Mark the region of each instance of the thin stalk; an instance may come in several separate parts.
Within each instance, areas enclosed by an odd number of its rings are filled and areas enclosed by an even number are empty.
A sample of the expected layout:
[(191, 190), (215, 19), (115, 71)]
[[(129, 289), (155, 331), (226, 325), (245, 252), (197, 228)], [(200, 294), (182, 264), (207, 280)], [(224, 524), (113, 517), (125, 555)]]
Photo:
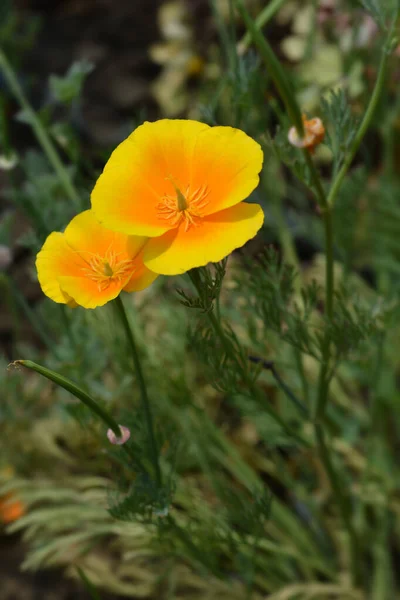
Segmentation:
[(360, 550), (356, 533), (354, 529), (351, 517), (351, 506), (348, 497), (343, 490), (341, 482), (332, 462), (330, 450), (326, 443), (324, 430), (322, 424), (315, 423), (315, 431), (319, 454), (330, 482), (341, 516), (349, 537), (351, 567), (353, 578), (353, 582), (356, 586), (360, 581), (361, 577), (360, 566)]
[[(388, 61), (391, 53), (387, 45), (383, 48), (378, 73), (373, 92), (370, 99), (367, 109), (347, 155), (331, 187), (327, 200), (329, 205), (333, 206), (347, 172), (364, 137), (370, 124), (383, 91), (386, 77)], [(389, 48), (392, 46), (389, 43)]]
[(273, 376), (277, 384), (296, 407), (302, 414), (304, 416), (308, 417), (309, 413), (308, 408), (297, 397), (281, 377), (278, 372), (275, 366), (273, 361), (267, 361), (261, 358), (253, 356), (249, 356), (250, 361), (256, 364), (260, 364), (265, 370), (269, 370)]
[(161, 472), (159, 462), (159, 453), (155, 435), (152, 412), (150, 403), (147, 392), (147, 388), (133, 332), (129, 322), (125, 307), (119, 295), (113, 302), (116, 308), (128, 341), (130, 348), (134, 365), (134, 371), (139, 385), (140, 391), (142, 409), (145, 417), (153, 465), (155, 472), (157, 482), (160, 487), (161, 483)]
[[(325, 233), (325, 314), (327, 322), (327, 326), (332, 322), (334, 305), (334, 271), (333, 248), (333, 227), (332, 210), (328, 206), (323, 212), (323, 217)], [(316, 421), (324, 422), (325, 413), (328, 399), (329, 383), (329, 372), (331, 353), (331, 345), (329, 332), (326, 332), (323, 343), (322, 352), (322, 358), (319, 376), (317, 398), (314, 416)]]
[(32, 129), (37, 139), (64, 188), (66, 194), (72, 202), (77, 210), (81, 211), (81, 204), (79, 196), (71, 181), (70, 177), (61, 160), (52, 142), (43, 125), (28, 101), (16, 76), (11, 65), (4, 54), (0, 49), (0, 68), (9, 87), (28, 117)]
[[(254, 22), (257, 29), (261, 30), (275, 15), (284, 4), (288, 0), (272, 0), (263, 9), (260, 13), (256, 18)], [(251, 33), (248, 30), (237, 45), (239, 53), (243, 53), (247, 50), (251, 43), (252, 39)]]
[(258, 49), (261, 57), (266, 65), (268, 72), (274, 83), (285, 105), (287, 113), (297, 132), (301, 138), (304, 134), (304, 128), (300, 109), (295, 98), (295, 94), (281, 65), (270, 46), (243, 4), (242, 0), (234, 0), (237, 9), (240, 14), (251, 37)]
[(121, 436), (121, 431), (119, 426), (110, 414), (101, 406), (86, 392), (75, 383), (58, 373), (29, 360), (17, 360), (10, 365), (13, 366), (23, 366), (40, 374), (72, 394), (84, 404), (105, 423), (105, 425), (113, 431), (119, 439)]

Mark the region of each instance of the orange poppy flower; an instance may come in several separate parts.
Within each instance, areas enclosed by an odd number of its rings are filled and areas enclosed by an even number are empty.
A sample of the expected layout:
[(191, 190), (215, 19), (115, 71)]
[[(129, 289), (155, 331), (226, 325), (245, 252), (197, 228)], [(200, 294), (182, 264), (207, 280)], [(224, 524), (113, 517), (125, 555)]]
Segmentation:
[(6, 524), (10, 523), (17, 520), (25, 514), (25, 510), (23, 505), (21, 501), (17, 499), (11, 494), (7, 494), (7, 495), (0, 498), (0, 521)]
[(263, 222), (264, 215), (260, 205), (242, 202), (258, 185), (263, 158), (262, 147), (242, 131), (228, 127), (212, 127), (196, 121), (167, 119), (152, 123), (146, 122), (135, 130), (112, 154), (92, 193), (92, 208), (99, 221), (111, 229), (131, 235), (143, 235), (151, 237), (143, 251), (143, 261), (148, 268), (159, 274), (173, 275), (220, 260), (255, 236)]
[(54, 232), (49, 235), (36, 259), (36, 264), (39, 282), (44, 293), (55, 302), (88, 308), (100, 306), (117, 297), (122, 290), (129, 292), (142, 290), (151, 284), (157, 276), (143, 264), (143, 248), (148, 238), (141, 236), (129, 236), (111, 231), (99, 224), (91, 210), (86, 210), (72, 219), (64, 233)]

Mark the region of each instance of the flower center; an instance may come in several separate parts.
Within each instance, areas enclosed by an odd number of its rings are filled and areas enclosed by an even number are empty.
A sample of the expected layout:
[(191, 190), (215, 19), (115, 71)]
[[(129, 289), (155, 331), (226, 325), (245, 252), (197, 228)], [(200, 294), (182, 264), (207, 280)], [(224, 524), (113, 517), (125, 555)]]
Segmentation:
[(134, 261), (127, 259), (121, 260), (118, 254), (111, 250), (108, 250), (105, 256), (94, 255), (87, 264), (88, 264), (88, 268), (83, 268), (82, 270), (86, 276), (97, 284), (99, 292), (107, 289), (113, 282), (120, 283), (124, 281), (130, 275), (135, 271)]
[(167, 179), (170, 180), (175, 189), (175, 195), (165, 194), (160, 202), (156, 205), (157, 214), (159, 218), (168, 222), (172, 227), (176, 227), (183, 223), (186, 232), (192, 226), (198, 226), (203, 215), (203, 210), (206, 206), (208, 202), (207, 198), (210, 192), (206, 185), (201, 186), (192, 191), (190, 185), (187, 185), (183, 193), (170, 175)]

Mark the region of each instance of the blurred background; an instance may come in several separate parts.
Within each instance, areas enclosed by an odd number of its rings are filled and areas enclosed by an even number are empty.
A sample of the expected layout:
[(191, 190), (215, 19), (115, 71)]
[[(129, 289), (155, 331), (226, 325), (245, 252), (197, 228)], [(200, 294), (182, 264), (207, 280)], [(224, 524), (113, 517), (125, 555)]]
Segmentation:
[[(27, 500), (0, 494), (0, 600), (63, 600), (89, 597), (71, 567), (81, 561), (104, 591), (101, 597), (165, 597), (152, 594), (159, 572), (156, 553), (144, 530), (126, 541), (111, 519), (99, 534), (96, 514), (85, 519), (70, 512), (65, 523), (60, 515), (54, 530), (48, 527), (45, 511), (19, 529), (18, 521), (31, 508), (52, 506), (54, 490), (63, 486), (60, 503), (78, 502), (82, 489), (97, 504), (96, 486), (90, 477), (109, 477), (99, 454), (99, 434), (73, 404), (61, 409), (66, 397), (39, 380), (6, 373), (7, 363), (19, 357), (43, 359), (72, 378), (82, 377), (103, 400), (126, 409), (130, 384), (114, 363), (109, 354), (118, 351), (107, 309), (95, 317), (77, 309), (73, 316), (44, 299), (35, 275), (34, 257), (50, 230), (62, 230), (72, 216), (89, 205), (90, 192), (112, 149), (140, 123), (162, 117), (198, 119), (213, 124), (239, 126), (268, 148), (274, 134), (280, 155), (270, 152), (263, 176), (263, 188), (251, 196), (265, 207), (266, 226), (260, 235), (230, 262), (234, 265), (272, 244), (280, 253), (285, 243), (281, 233), (288, 230), (306, 279), (323, 280), (323, 232), (312, 195), (281, 162), (288, 152), (285, 133), (289, 124), (263, 64), (245, 36), (245, 29), (228, 0), (0, 0), (0, 47), (14, 70), (15, 83), (0, 73), (0, 352), (1, 356), (0, 399), (0, 474), (5, 482), (16, 479)], [(264, 26), (268, 39), (289, 73), (300, 104), (309, 117), (321, 113), (321, 99), (330, 89), (344, 90), (355, 120), (361, 116), (374, 84), (381, 38), (373, 18), (354, 0), (274, 0), (275, 9)], [(375, 120), (356, 158), (354, 172), (337, 203), (337, 257), (346, 273), (356, 271), (359, 294), (370, 295), (369, 284), (384, 292), (399, 273), (398, 231), (392, 225), (399, 212), (393, 199), (398, 191), (399, 67), (397, 50), (390, 64), (390, 74)], [(282, 450), (280, 436), (266, 427), (264, 438), (224, 405), (225, 398), (213, 390), (195, 360), (186, 362), (184, 376), (175, 367), (187, 360), (186, 318), (178, 317), (171, 283), (164, 280), (134, 300), (146, 326), (149, 369), (161, 363), (167, 343), (173, 365), (164, 382), (152, 382), (156, 396), (164, 392), (179, 407), (193, 388), (200, 394), (198, 403), (256, 469), (288, 501), (268, 466), (260, 466), (251, 452), (265, 443)], [(32, 115), (23, 98), (31, 105), (79, 194), (77, 202), (50, 168), (49, 156), (39, 148)], [(176, 598), (212, 598), (219, 588), (203, 593), (204, 573), (194, 580), (179, 571)], [(345, 413), (341, 422), (351, 444), (365, 424), (363, 403), (366, 379), (360, 375), (360, 389), (354, 392), (361, 407), (352, 424)], [(324, 177), (332, 175), (332, 153), (326, 146), (318, 148), (315, 159)], [(182, 468), (190, 488), (201, 468), (189, 451)], [(242, 327), (244, 299), (229, 307), (231, 319)], [(246, 5), (253, 16), (259, 15), (269, 3), (247, 0)], [(236, 575), (239, 591), (231, 592), (229, 579), (223, 598), (246, 598)], [(342, 132), (353, 129), (350, 114), (343, 111)], [(213, 498), (200, 475), (198, 486), (212, 506)], [(344, 390), (342, 408), (347, 412), (353, 401)], [(66, 536), (86, 531), (85, 541), (72, 537), (65, 546)], [(322, 498), (327, 485), (321, 478), (316, 484)], [(227, 289), (234, 289), (234, 275), (227, 274)], [(302, 387), (290, 365), (293, 386)], [(387, 201), (385, 215), (380, 212), (379, 199)], [(267, 352), (280, 346), (269, 338)], [(295, 479), (298, 470), (294, 460), (289, 469)], [(171, 427), (180, 427), (170, 410)], [(79, 432), (71, 416), (84, 425)], [(138, 554), (143, 571), (135, 571)], [(366, 364), (357, 362), (358, 375)], [(136, 538), (144, 554), (131, 541)], [(229, 576), (236, 571), (229, 562)], [(310, 380), (316, 373), (311, 363)]]

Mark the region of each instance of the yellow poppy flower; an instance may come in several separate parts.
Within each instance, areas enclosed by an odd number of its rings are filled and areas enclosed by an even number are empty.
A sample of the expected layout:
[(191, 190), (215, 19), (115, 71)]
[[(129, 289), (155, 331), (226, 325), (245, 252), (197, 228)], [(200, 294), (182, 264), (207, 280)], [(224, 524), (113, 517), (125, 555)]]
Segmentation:
[(98, 223), (91, 210), (86, 210), (72, 219), (64, 233), (54, 232), (49, 235), (37, 256), (36, 263), (39, 282), (44, 293), (55, 302), (88, 308), (100, 306), (117, 297), (122, 290), (129, 292), (142, 290), (151, 284), (157, 276), (143, 265), (143, 248), (148, 238), (141, 236), (129, 236), (108, 230)]
[(261, 146), (241, 131), (230, 127), (212, 127), (196, 121), (164, 119), (153, 123), (146, 122), (135, 130), (112, 154), (92, 193), (92, 209), (101, 223), (114, 230), (130, 235), (143, 235), (151, 237), (143, 251), (143, 263), (156, 273), (170, 275), (182, 273), (192, 268), (219, 261), (254, 237), (262, 225), (264, 216), (260, 205), (241, 202), (258, 186), (263, 157)]

